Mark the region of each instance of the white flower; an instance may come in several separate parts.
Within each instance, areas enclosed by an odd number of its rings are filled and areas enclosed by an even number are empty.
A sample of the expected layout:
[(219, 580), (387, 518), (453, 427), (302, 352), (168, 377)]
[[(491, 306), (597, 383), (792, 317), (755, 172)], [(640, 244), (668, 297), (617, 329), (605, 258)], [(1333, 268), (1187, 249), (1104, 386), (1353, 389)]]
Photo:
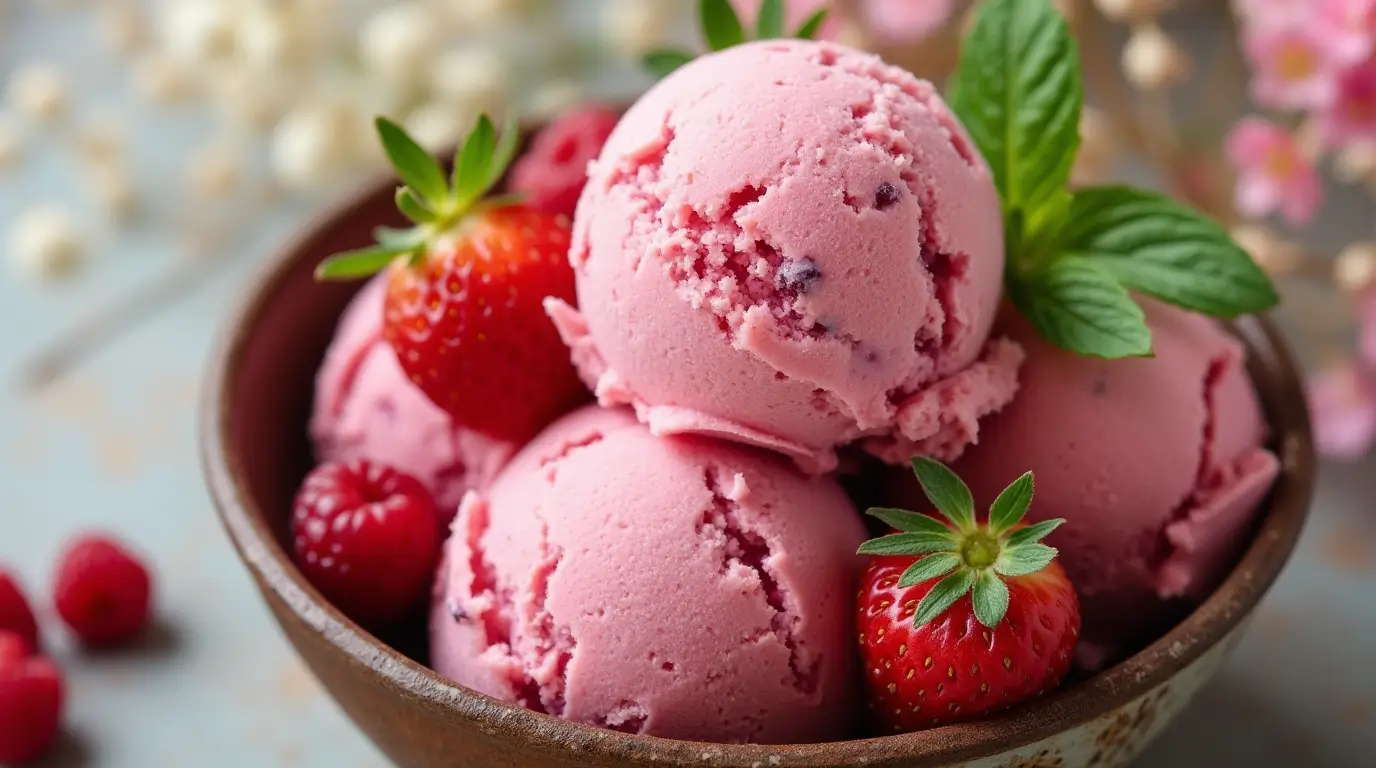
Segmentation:
[(294, 63), (301, 57), (305, 43), (295, 17), (288, 10), (274, 6), (254, 4), (244, 10), (235, 21), (238, 58), (246, 65), (269, 72)]
[(382, 8), (366, 20), (359, 33), (359, 52), (364, 65), (369, 72), (398, 86), (413, 87), (421, 83), (426, 67), (431, 61), (437, 42), (436, 20), (428, 7), (416, 2), (402, 2)]
[(602, 5), (600, 20), (602, 35), (611, 46), (624, 55), (633, 57), (652, 49), (663, 43), (670, 26), (677, 16), (675, 4), (666, 2), (648, 2), (644, 0), (609, 0)]
[(218, 0), (177, 0), (160, 16), (160, 35), (164, 49), (185, 63), (199, 64), (223, 61), (235, 52), (234, 10), (237, 3)]
[(83, 249), (79, 235), (65, 211), (55, 206), (44, 205), (31, 208), (21, 213), (15, 221), (11, 233), (11, 257), (14, 267), (28, 277), (44, 280), (58, 279), (72, 274), (80, 264)]
[(145, 41), (145, 31), (143, 20), (137, 7), (131, 3), (114, 2), (101, 4), (98, 9), (98, 22), (102, 39), (116, 54), (129, 55), (137, 51)]
[(93, 167), (88, 178), (91, 190), (100, 206), (111, 219), (118, 222), (131, 217), (137, 206), (137, 194), (127, 172), (117, 164), (106, 164)]
[(29, 63), (13, 71), (8, 81), (8, 97), (11, 105), (20, 113), (37, 120), (54, 120), (64, 113), (67, 103), (67, 84), (61, 73), (50, 65), (39, 63)]
[(359, 144), (358, 123), (345, 105), (335, 103), (304, 104), (290, 111), (277, 125), (271, 138), (270, 163), (275, 178), (289, 188), (304, 190), (320, 187), (352, 166)]
[(1350, 244), (1339, 253), (1334, 263), (1334, 281), (1341, 290), (1354, 294), (1362, 291), (1376, 283), (1376, 243), (1363, 241)]
[(189, 96), (193, 90), (194, 83), (179, 63), (158, 52), (150, 52), (140, 57), (133, 65), (132, 75), (136, 92), (145, 99), (156, 104), (169, 104), (178, 102)]
[(1186, 77), (1189, 71), (1189, 61), (1183, 50), (1155, 24), (1136, 25), (1122, 53), (1122, 67), (1129, 81), (1139, 89), (1151, 91), (1174, 85)]
[(508, 86), (508, 72), (511, 64), (496, 47), (483, 44), (476, 44), (465, 47), (448, 50), (437, 59), (431, 74), (431, 89), (438, 95), (479, 111), (490, 110), (501, 104)]
[(220, 198), (228, 195), (239, 182), (241, 160), (225, 146), (218, 144), (210, 144), (192, 154), (188, 167), (189, 181), (192, 189), (196, 194), (204, 198)]
[(585, 99), (585, 92), (580, 84), (572, 80), (554, 80), (539, 85), (529, 95), (525, 111), (533, 118), (539, 120), (549, 120), (579, 104)]

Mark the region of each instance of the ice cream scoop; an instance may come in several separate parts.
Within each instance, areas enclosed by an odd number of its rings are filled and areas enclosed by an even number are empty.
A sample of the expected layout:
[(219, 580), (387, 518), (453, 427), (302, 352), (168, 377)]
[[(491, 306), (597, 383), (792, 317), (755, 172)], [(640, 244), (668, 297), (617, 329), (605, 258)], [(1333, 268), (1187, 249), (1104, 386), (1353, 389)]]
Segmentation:
[(808, 471), (834, 467), (836, 446), (866, 437), (883, 457), (914, 450), (950, 460), (977, 438), (978, 420), (1012, 399), (1021, 350), (1006, 339), (986, 343), (999, 296), (1004, 258), (1001, 212), (989, 171), (933, 87), (873, 56), (827, 42), (767, 39), (698, 58), (659, 82), (626, 113), (595, 162), (578, 207), (572, 252), (581, 312), (555, 300), (546, 304), (583, 374), (604, 405), (630, 404), (655, 434), (705, 433), (789, 453)]
[(376, 278), (361, 289), (343, 315), (317, 376), (310, 432), (317, 462), (343, 462), (363, 458), (391, 466), (417, 478), (432, 492), (442, 516), (451, 518), (466, 490), (484, 487), (519, 446), (455, 425), (452, 420), (407, 379), (381, 332), (385, 278)]
[[(1060, 559), (1080, 595), (1084, 622), (1078, 654), (1080, 666), (1094, 670), (1135, 650), (1182, 617), (1216, 588), (1248, 541), (1247, 529), (1279, 470), (1278, 458), (1264, 446), (1267, 428), (1245, 365), (1245, 348), (1214, 320), (1150, 300), (1142, 300), (1156, 357), (1109, 360), (1074, 355), (1047, 344), (1021, 317), (1009, 312), (1000, 326), (1027, 348), (1016, 400), (984, 425), (981, 442), (952, 467), (971, 485), (977, 504), (990, 504), (1010, 477), (1031, 469), (1037, 485), (1028, 522), (1063, 516), (1067, 522), (1046, 541), (1060, 550)], [(888, 501), (898, 507), (922, 499), (909, 473), (895, 472), (896, 491)]]
[(847, 737), (860, 714), (851, 604), (862, 560), (854, 554), (866, 533), (852, 504), (832, 479), (802, 475), (785, 459), (763, 451), (697, 436), (655, 437), (626, 409), (588, 407), (560, 419), (519, 453), (485, 492), (470, 493), (460, 506), (437, 583), (431, 622), (431, 664), (438, 672), (482, 693), (560, 717), (628, 732), (715, 742), (806, 743)]

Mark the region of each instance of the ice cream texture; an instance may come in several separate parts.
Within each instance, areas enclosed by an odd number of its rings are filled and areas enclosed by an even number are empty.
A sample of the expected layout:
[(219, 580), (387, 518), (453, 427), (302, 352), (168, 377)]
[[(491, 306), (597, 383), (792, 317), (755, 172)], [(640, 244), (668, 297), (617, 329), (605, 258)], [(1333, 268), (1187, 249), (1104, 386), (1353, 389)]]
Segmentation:
[(385, 284), (383, 275), (364, 285), (345, 311), (317, 376), (310, 433), (318, 462), (342, 462), (363, 458), (391, 466), (417, 478), (430, 490), (443, 517), (452, 517), (466, 490), (485, 487), (519, 446), (459, 426), (407, 379), (381, 332)]
[[(1062, 517), (1068, 521), (1049, 538), (1081, 598), (1084, 622), (1078, 654), (1080, 666), (1096, 670), (1153, 638), (1211, 593), (1232, 566), (1246, 542), (1253, 515), (1278, 474), (1278, 458), (1264, 446), (1268, 432), (1258, 400), (1245, 368), (1245, 348), (1212, 319), (1143, 299), (1147, 322), (1153, 333), (1155, 357), (1109, 360), (1072, 355), (1043, 342), (1024, 319), (1009, 312), (999, 324), (1028, 349), (1018, 397), (985, 425), (982, 440), (952, 467), (971, 486), (977, 504), (988, 505), (1008, 482), (1029, 469), (1035, 473), (1036, 491), (1027, 522)], [(893, 506), (917, 503), (922, 495), (909, 473), (896, 473)]]
[(697, 58), (658, 83), (626, 113), (591, 170), (578, 207), (571, 258), (576, 270), (581, 311), (554, 300), (546, 304), (581, 371), (604, 405), (629, 404), (656, 435), (703, 432), (788, 453), (808, 472), (832, 469), (837, 446), (862, 438), (875, 453), (892, 460), (922, 452), (948, 461), (977, 439), (979, 419), (1005, 405), (1015, 394), (1022, 349), (1006, 339), (987, 341), (1000, 294), (1004, 249), (999, 202), (988, 169), (932, 86), (870, 55), (827, 42), (767, 40)]
[(521, 451), (486, 492), (471, 492), (460, 506), (436, 587), (431, 624), (431, 664), (438, 672), (483, 693), (560, 717), (627, 732), (715, 742), (817, 742), (849, 736), (859, 711), (851, 602), (862, 561), (854, 553), (866, 534), (852, 504), (832, 479), (804, 476), (782, 456), (697, 436), (655, 437), (627, 410), (590, 407), (567, 415)]

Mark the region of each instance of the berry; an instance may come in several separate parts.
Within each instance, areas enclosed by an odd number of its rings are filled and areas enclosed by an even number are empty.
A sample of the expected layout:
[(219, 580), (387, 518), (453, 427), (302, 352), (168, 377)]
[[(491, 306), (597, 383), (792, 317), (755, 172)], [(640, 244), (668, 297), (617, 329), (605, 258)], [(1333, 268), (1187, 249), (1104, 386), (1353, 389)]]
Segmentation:
[(568, 217), (546, 213), (500, 198), (485, 200), (481, 198), (500, 177), (514, 152), (516, 131), (510, 127), (498, 143), (484, 117), (460, 150), (453, 184), (445, 179), (438, 166), (401, 128), (379, 118), (378, 131), (400, 177), (408, 183), (397, 194), (398, 207), (417, 224), (411, 230), (381, 230), (378, 245), (330, 258), (316, 270), (319, 279), (355, 278), (389, 267), (382, 332), (410, 380), (459, 425), (503, 440), (524, 441), (587, 396), (565, 348), (542, 306), (548, 296), (573, 302), (575, 277), (567, 259), (570, 237)]
[(30, 762), (41, 756), (53, 742), (60, 727), (63, 698), (63, 683), (59, 669), (47, 659), (26, 654), (23, 649), (26, 641), (14, 633), (0, 632), (0, 764), (17, 765)]
[(1080, 626), (1079, 603), (1062, 567), (1052, 560), (1057, 551), (1039, 541), (1064, 521), (1051, 519), (1029, 527), (1018, 524), (1032, 500), (1033, 474), (1026, 473), (1001, 493), (991, 509), (988, 524), (976, 523), (972, 498), (966, 484), (939, 463), (919, 457), (913, 464), (928, 498), (946, 520), (894, 509), (874, 509), (869, 512), (901, 531), (863, 544), (859, 552), (874, 555), (863, 574), (858, 601), (859, 638), (872, 721), (883, 732), (909, 731), (975, 718), (1053, 690), (1068, 671)]
[(35, 652), (39, 646), (39, 634), (36, 619), (29, 603), (15, 577), (0, 568), (0, 632), (12, 632), (24, 641), (29, 652)]
[(549, 213), (573, 216), (581, 192), (586, 183), (588, 164), (600, 154), (603, 145), (619, 120), (618, 112), (600, 106), (590, 106), (568, 112), (549, 124), (535, 136), (526, 152), (516, 161), (511, 170), (511, 189), (527, 193), (527, 202), (530, 206)]
[(86, 647), (99, 648), (123, 644), (137, 637), (147, 625), (151, 609), (152, 580), (148, 569), (119, 543), (103, 535), (86, 535), (74, 540), (60, 558), (55, 585), (54, 601), (57, 613)]
[(371, 628), (401, 619), (427, 594), (438, 558), (441, 541), (435, 506), (430, 494), (419, 480), (384, 465), (358, 460), (349, 463), (325, 463), (308, 474), (296, 496), (290, 525), (296, 564), (321, 593), (354, 620)]

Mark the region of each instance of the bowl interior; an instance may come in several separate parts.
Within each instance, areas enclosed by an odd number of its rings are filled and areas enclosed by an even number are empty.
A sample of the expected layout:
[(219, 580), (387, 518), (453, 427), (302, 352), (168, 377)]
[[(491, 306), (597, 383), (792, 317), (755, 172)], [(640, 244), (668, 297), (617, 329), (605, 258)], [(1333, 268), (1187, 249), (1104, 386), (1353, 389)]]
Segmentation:
[[(211, 488), (231, 535), (262, 587), (273, 591), (316, 630), (369, 646), (369, 657), (402, 662), (407, 675), (394, 679), (401, 689), (440, 691), (427, 697), (461, 709), (478, 699), (487, 712), (495, 703), (397, 659), (395, 651), (424, 664), (424, 617), (418, 616), (379, 643), (321, 600), (292, 565), (284, 547), (287, 517), (297, 485), (312, 463), (306, 431), (315, 373), (333, 333), (336, 320), (361, 283), (318, 284), (311, 275), (316, 264), (329, 254), (367, 244), (376, 225), (402, 225), (392, 203), (392, 182), (381, 181), (356, 198), (327, 213), (272, 265), (232, 324), (207, 382), (204, 442)], [(1281, 475), (1259, 523), (1260, 530), (1230, 578), (1205, 604), (1163, 637), (1118, 666), (1032, 704), (983, 721), (947, 727), (937, 731), (825, 745), (829, 760), (854, 755), (980, 756), (991, 743), (1024, 744), (1105, 712), (1172, 675), (1226, 635), (1254, 606), (1275, 578), (1293, 547), (1307, 511), (1313, 476), (1312, 443), (1297, 371), (1276, 328), (1267, 321), (1245, 317), (1234, 328), (1250, 349), (1249, 365), (1274, 432), (1273, 443), (1282, 463)], [(521, 711), (506, 713), (513, 726), (560, 740), (592, 729)], [(654, 739), (598, 732), (595, 742), (611, 752)], [(550, 728), (567, 729), (562, 737)]]

